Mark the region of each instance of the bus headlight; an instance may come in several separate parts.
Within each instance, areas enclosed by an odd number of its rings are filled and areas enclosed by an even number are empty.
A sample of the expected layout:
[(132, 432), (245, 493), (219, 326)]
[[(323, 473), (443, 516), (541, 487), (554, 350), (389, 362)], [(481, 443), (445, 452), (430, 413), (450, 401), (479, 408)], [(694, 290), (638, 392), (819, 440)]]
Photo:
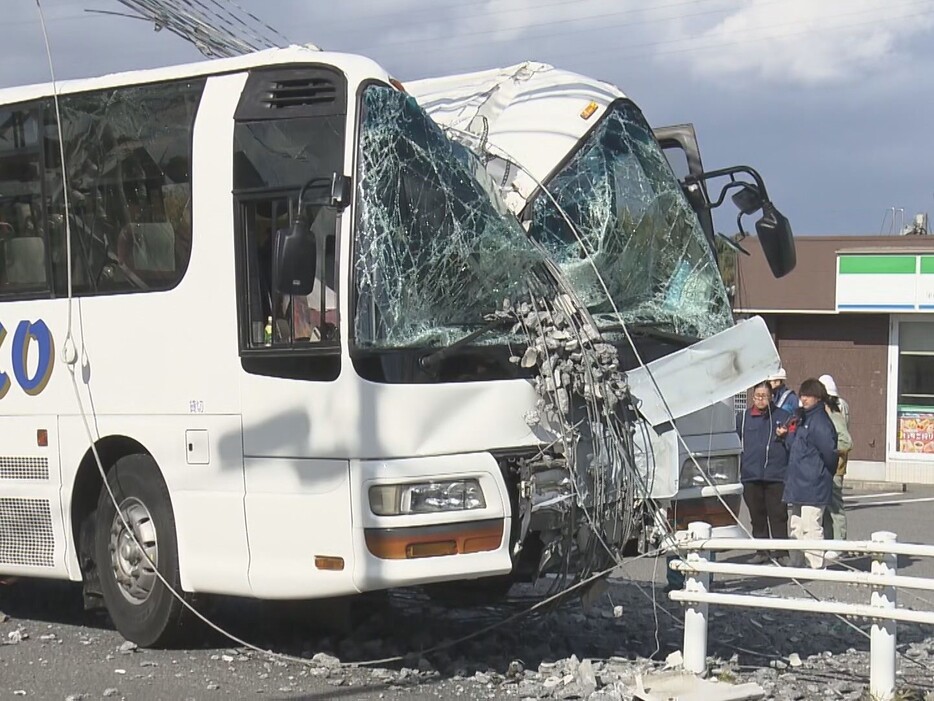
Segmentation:
[(474, 479), (371, 486), (369, 490), (369, 501), (371, 510), (375, 515), (386, 516), (471, 510), (486, 508), (486, 502), (478, 480)]
[[(739, 458), (735, 455), (728, 455), (705, 458), (688, 459), (683, 463), (680, 477), (679, 488), (684, 489), (708, 486), (709, 484), (718, 485), (733, 484), (739, 482)], [(705, 477), (704, 472), (709, 479), (709, 483)]]

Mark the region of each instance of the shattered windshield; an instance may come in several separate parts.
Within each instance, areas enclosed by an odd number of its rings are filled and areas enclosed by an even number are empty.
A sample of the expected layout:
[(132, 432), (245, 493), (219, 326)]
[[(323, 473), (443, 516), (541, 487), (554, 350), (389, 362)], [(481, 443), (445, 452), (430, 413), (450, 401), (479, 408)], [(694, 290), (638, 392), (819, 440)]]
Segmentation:
[[(354, 288), (356, 293), (355, 335), (358, 345), (378, 348), (447, 345), (487, 322), (483, 318), (501, 307), (505, 297), (515, 301), (527, 293), (529, 272), (541, 259), (515, 218), (501, 214), (490, 195), (476, 178), (477, 162), (464, 147), (451, 142), (411, 98), (389, 87), (373, 84), (363, 94), (359, 146), (356, 236), (353, 257)], [(519, 339), (500, 331), (483, 336), (477, 344)]]
[(674, 333), (705, 338), (733, 325), (730, 305), (714, 259), (696, 215), (684, 197), (680, 187), (640, 111), (629, 101), (620, 101), (612, 105), (600, 124), (591, 132), (568, 163), (547, 185), (547, 190), (580, 233), (576, 235), (549, 197), (542, 192), (533, 202), (530, 235), (540, 241), (554, 257), (601, 327), (605, 328), (621, 322), (653, 325)]

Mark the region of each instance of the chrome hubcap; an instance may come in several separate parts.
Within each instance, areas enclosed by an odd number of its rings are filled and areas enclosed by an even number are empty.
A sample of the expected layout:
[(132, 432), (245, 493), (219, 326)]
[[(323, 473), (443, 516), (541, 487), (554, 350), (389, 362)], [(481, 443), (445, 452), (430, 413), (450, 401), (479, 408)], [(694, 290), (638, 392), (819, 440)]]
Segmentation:
[(150, 562), (158, 565), (158, 547), (155, 525), (147, 506), (133, 496), (124, 500), (120, 505), (120, 511), (131, 530), (127, 530), (119, 514), (115, 514), (110, 533), (110, 549), (112, 569), (121, 594), (131, 603), (137, 605), (144, 603), (150, 596), (157, 580), (155, 572)]

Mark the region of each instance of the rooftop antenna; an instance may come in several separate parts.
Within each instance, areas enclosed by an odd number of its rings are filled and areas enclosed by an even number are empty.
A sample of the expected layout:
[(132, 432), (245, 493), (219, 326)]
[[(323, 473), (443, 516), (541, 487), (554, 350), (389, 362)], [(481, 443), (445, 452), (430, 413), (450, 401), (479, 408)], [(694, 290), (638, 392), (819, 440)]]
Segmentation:
[(899, 233), (902, 235), (913, 235), (917, 236), (929, 234), (928, 216), (928, 212), (922, 212), (917, 214), (916, 214), (912, 222), (903, 228)]
[[(904, 227), (905, 208), (892, 206), (886, 209), (882, 221), (880, 228), (880, 235), (893, 235), (902, 231)], [(888, 220), (888, 227), (885, 226)]]

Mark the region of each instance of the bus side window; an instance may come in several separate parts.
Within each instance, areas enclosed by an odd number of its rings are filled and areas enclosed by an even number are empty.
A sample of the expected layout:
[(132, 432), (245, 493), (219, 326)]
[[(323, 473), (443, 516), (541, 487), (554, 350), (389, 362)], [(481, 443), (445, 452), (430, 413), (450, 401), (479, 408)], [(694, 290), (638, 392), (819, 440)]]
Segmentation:
[(48, 289), (47, 273), (48, 267), (46, 238), (42, 210), (38, 108), (27, 108), (14, 110), (0, 110), (0, 295), (19, 295), (40, 293)]
[(311, 229), (319, 243), (318, 248), (323, 251), (323, 255), (319, 255), (318, 267), (313, 288), (309, 295), (302, 297), (292, 297), (292, 303), (294, 336), (295, 340), (317, 342), (323, 340), (336, 340), (338, 331), (337, 279), (336, 258), (336, 213), (333, 209), (321, 208), (316, 213)]
[(289, 340), (288, 327), (284, 316), (281, 296), (274, 293), (271, 286), (272, 256), (274, 231), (289, 226), (290, 212), (290, 201), (286, 198), (264, 199), (245, 201), (241, 206), (241, 223), (246, 255), (245, 268), (247, 283), (246, 287), (247, 313), (249, 320), (249, 341), (251, 346), (263, 346), (267, 341), (266, 332), (267, 320), (272, 320), (269, 331), (275, 340)]
[(315, 343), (337, 340), (336, 243), (335, 233), (336, 219), (333, 210), (321, 209), (314, 213), (312, 228), (323, 250), (312, 292), (306, 296), (282, 296), (271, 288), (272, 250), (274, 231), (289, 227), (297, 204), (293, 198), (275, 198), (244, 202), (240, 205), (246, 254), (247, 308), (249, 319), (249, 340), (251, 346)]
[(64, 149), (70, 212), (72, 286), (76, 294), (92, 295), (172, 289), (180, 282), (188, 267), (192, 242), (192, 217), (191, 152), (194, 121), (205, 80), (187, 79), (166, 83), (122, 87), (61, 96), (61, 143), (54, 109), (45, 108), (45, 167), (50, 203), (53, 267), (57, 291), (64, 294), (67, 286), (66, 235), (61, 154)]
[(316, 239), (317, 256), (314, 285), (308, 296), (282, 296), (272, 289), (272, 245), (276, 231), (290, 228), (298, 215), (298, 197), (303, 185), (313, 179), (325, 179), (340, 171), (343, 157), (343, 139), (344, 119), (342, 115), (237, 121), (234, 132), (234, 192), (237, 203), (241, 259), (240, 267), (242, 341), (248, 349), (302, 347), (336, 350), (338, 342), (337, 251), (336, 240), (338, 221), (336, 209), (323, 205), (319, 190), (305, 196), (304, 214)]

